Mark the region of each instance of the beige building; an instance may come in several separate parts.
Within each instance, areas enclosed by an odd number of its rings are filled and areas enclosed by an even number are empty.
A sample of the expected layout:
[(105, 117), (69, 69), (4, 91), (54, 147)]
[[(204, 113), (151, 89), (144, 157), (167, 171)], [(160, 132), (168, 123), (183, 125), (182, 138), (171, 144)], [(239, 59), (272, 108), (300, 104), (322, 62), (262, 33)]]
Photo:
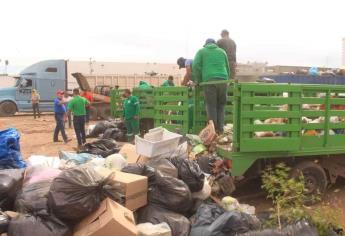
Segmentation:
[(15, 82), (15, 79), (12, 77), (5, 75), (0, 75), (0, 88), (9, 87), (14, 86)]
[(113, 86), (118, 85), (122, 88), (131, 88), (138, 85), (139, 81), (144, 80), (154, 86), (160, 86), (163, 82), (170, 75), (174, 76), (174, 81), (178, 86), (180, 83), (180, 79), (185, 72), (182, 68), (181, 71), (176, 64), (158, 63), (144, 63), (110, 62), (100, 62), (90, 60), (92, 61), (68, 61), (68, 78), (69, 88), (78, 87), (78, 84), (71, 74), (75, 72), (79, 72), (86, 76), (92, 88), (93, 86), (100, 85), (108, 85)]

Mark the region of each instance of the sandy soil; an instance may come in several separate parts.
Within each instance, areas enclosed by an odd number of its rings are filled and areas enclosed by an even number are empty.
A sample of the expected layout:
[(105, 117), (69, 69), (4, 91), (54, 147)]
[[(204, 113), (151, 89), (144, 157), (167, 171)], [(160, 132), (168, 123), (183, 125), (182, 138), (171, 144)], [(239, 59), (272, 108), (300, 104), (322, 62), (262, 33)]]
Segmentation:
[[(58, 143), (53, 143), (53, 133), (55, 126), (54, 116), (50, 115), (46, 115), (37, 120), (30, 116), (19, 116), (8, 118), (0, 118), (0, 130), (10, 127), (13, 127), (19, 130), (21, 134), (21, 149), (24, 158), (28, 158), (31, 155), (35, 155), (58, 156), (58, 150), (73, 151), (77, 146), (76, 138), (73, 129), (66, 128), (68, 137), (73, 139), (70, 143), (66, 144), (62, 142)], [(240, 192), (245, 193), (243, 194), (234, 195), (239, 198), (241, 203), (247, 203), (255, 206), (258, 211), (263, 211), (269, 209), (271, 206), (271, 202), (266, 199), (265, 195), (260, 188), (260, 181), (253, 181), (255, 182), (250, 182), (241, 187)], [(345, 180), (340, 178), (336, 185), (330, 187), (324, 199), (323, 203), (327, 205), (331, 209), (336, 209), (340, 214), (341, 220), (343, 223), (343, 227), (345, 227)], [(240, 195), (245, 195), (256, 193), (251, 197), (243, 197)], [(62, 140), (61, 135), (58, 139)]]
[[(0, 128), (1, 130), (6, 128), (13, 127), (20, 131), (21, 137), (20, 141), (22, 154), (25, 159), (32, 155), (58, 156), (58, 150), (73, 151), (77, 146), (77, 142), (75, 134), (73, 129), (66, 128), (67, 136), (73, 140), (67, 144), (62, 143), (64, 142), (53, 143), (53, 134), (55, 127), (55, 121), (53, 115), (45, 115), (40, 118), (36, 119), (30, 116), (18, 116), (6, 118), (0, 118)], [(61, 133), (58, 139), (62, 141)]]

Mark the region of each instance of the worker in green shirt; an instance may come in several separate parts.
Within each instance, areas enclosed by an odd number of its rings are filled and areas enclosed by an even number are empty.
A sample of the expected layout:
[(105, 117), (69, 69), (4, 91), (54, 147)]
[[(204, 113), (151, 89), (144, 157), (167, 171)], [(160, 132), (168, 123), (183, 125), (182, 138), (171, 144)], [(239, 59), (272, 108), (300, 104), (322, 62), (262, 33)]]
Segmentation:
[(134, 134), (135, 135), (139, 133), (139, 112), (140, 108), (139, 105), (139, 101), (137, 97), (132, 95), (130, 90), (129, 89), (125, 89), (123, 95), (125, 99), (123, 103), (123, 115), (125, 122), (125, 123), (127, 130), (127, 137), (129, 142), (132, 142), (134, 138)]
[(223, 133), (224, 123), (225, 110), (225, 106), (227, 101), (227, 85), (230, 75), (230, 71), (227, 57), (226, 52), (222, 49), (218, 47), (214, 39), (207, 39), (205, 44), (203, 48), (198, 51), (193, 61), (193, 71), (192, 69), (193, 78), (197, 84), (201, 84), (203, 86), (207, 116), (208, 120), (212, 120), (218, 133)]
[(79, 149), (82, 145), (86, 143), (85, 126), (85, 124), (86, 106), (90, 106), (88, 100), (80, 96), (79, 88), (78, 90), (77, 88), (73, 90), (73, 98), (68, 104), (68, 114), (72, 113), (73, 115), (73, 122), (74, 128), (78, 143), (78, 144)]
[(175, 86), (173, 80), (174, 79), (173, 76), (170, 75), (167, 80), (165, 80), (161, 86), (162, 87), (174, 87)]
[(145, 81), (140, 81), (139, 84), (138, 88), (143, 89), (152, 89), (152, 86), (148, 83)]

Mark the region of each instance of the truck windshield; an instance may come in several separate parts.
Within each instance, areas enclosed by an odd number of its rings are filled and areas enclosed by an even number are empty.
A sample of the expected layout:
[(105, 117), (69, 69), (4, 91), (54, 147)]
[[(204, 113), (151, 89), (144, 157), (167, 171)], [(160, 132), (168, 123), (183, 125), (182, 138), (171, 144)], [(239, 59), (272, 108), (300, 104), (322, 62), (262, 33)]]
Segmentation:
[(18, 87), (20, 83), (20, 78), (16, 78), (15, 80), (14, 87)]

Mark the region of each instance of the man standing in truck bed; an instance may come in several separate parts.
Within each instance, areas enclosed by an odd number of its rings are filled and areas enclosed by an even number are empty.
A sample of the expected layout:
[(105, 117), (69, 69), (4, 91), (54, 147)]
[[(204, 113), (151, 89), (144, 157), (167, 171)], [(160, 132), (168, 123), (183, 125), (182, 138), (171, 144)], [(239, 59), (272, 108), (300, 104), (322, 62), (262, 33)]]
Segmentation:
[(73, 98), (68, 104), (68, 113), (73, 113), (73, 124), (77, 139), (78, 143), (78, 147), (79, 149), (82, 145), (86, 143), (85, 127), (85, 123), (86, 107), (89, 103), (88, 100), (80, 96), (79, 89), (77, 89), (77, 88), (73, 90)]
[(224, 124), (225, 108), (226, 103), (227, 99), (227, 85), (230, 74), (227, 55), (224, 50), (218, 47), (214, 39), (207, 39), (205, 44), (203, 48), (198, 51), (193, 61), (193, 78), (198, 84), (202, 83), (204, 91), (205, 102), (207, 115), (208, 120), (212, 120), (214, 124), (216, 129), (218, 133), (223, 133)]
[(229, 37), (229, 33), (227, 30), (223, 30), (221, 33), (221, 39), (218, 40), (217, 45), (225, 51), (227, 55), (230, 69), (231, 71), (231, 79), (235, 79), (236, 65), (236, 43)]

